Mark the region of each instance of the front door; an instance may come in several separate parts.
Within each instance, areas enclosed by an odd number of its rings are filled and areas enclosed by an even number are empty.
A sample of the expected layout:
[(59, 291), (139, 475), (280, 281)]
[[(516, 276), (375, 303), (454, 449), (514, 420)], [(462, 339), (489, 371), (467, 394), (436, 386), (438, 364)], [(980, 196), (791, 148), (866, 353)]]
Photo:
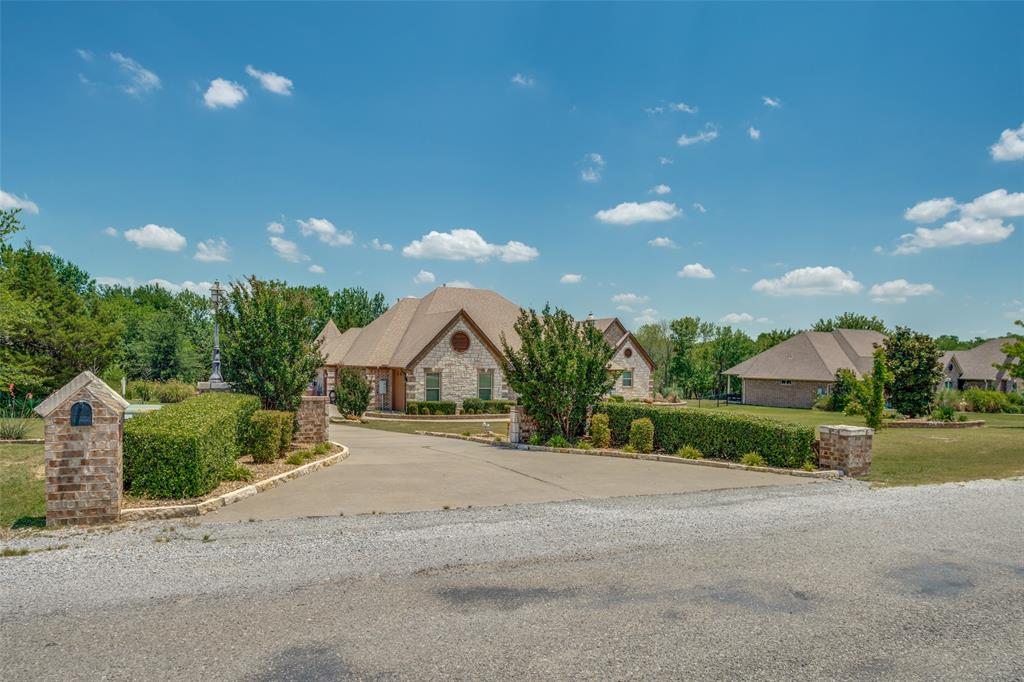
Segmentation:
[(406, 408), (406, 391), (404, 371), (400, 369), (394, 369), (392, 372), (392, 388), (393, 392), (392, 399), (392, 409), (399, 412), (404, 412)]

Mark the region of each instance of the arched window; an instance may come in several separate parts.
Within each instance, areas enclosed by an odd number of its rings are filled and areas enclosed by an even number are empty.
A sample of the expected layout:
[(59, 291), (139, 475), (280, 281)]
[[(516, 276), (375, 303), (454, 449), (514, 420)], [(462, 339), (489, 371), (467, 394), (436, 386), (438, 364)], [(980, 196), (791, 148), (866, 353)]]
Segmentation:
[(92, 426), (92, 409), (90, 404), (84, 401), (80, 401), (73, 404), (71, 408), (71, 413), (70, 420), (71, 426)]
[(465, 332), (459, 331), (452, 335), (451, 340), (451, 348), (457, 352), (464, 352), (470, 348), (470, 338)]

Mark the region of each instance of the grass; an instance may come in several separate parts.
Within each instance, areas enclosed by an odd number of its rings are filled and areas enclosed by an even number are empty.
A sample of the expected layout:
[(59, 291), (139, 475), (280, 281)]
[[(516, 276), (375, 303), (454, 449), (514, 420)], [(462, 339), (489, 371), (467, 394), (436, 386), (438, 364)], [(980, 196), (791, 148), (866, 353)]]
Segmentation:
[[(27, 439), (38, 439), (43, 438), (44, 432), (44, 423), (42, 418), (31, 418), (27, 420), (28, 422), (28, 430), (24, 437)], [(0, 420), (1, 421), (7, 421), (5, 420)]]
[(401, 433), (412, 434), (418, 431), (430, 431), (456, 434), (473, 435), (485, 433), (484, 423), (490, 424), (490, 430), (507, 437), (508, 422), (502, 421), (435, 421), (429, 421), (423, 420), (409, 421), (385, 420), (369, 420), (365, 423), (351, 422), (345, 422), (345, 424), (357, 427)]
[(0, 529), (45, 525), (45, 482), (43, 477), (44, 457), (44, 445), (0, 445)]
[[(916, 485), (990, 478), (997, 479), (1024, 475), (1024, 416), (999, 414), (972, 414), (968, 417), (986, 420), (986, 425), (978, 429), (881, 429), (874, 436), (872, 468), (864, 480), (885, 485)], [(814, 427), (823, 424), (865, 425), (863, 417), (811, 410), (749, 406), (724, 406), (707, 408), (737, 414), (752, 414)]]

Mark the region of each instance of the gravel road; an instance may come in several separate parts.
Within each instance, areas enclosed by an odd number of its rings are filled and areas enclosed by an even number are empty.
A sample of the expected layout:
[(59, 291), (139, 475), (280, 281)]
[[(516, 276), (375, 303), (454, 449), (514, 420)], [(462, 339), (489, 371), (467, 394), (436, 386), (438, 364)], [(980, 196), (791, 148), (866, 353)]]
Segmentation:
[(203, 525), (165, 522), (103, 531), (48, 533), (4, 544), (9, 547), (69, 547), (0, 560), (0, 678), (7, 680), (149, 679), (260, 680), (496, 678), (847, 679), (1022, 679), (1024, 628), (1024, 480), (878, 490), (848, 482), (416, 513)]

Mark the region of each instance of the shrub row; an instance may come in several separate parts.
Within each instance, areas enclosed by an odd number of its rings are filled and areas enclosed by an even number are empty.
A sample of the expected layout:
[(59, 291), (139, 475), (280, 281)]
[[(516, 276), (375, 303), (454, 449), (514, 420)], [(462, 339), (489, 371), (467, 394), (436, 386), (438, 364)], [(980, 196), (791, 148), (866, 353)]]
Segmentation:
[(412, 414), (435, 415), (456, 415), (456, 403), (452, 401), (409, 401), (407, 404), (407, 413)]
[(463, 400), (463, 414), (501, 414), (508, 413), (511, 407), (516, 404), (515, 401), (503, 400), (486, 400), (471, 398)]
[(1024, 409), (1024, 398), (1018, 393), (1005, 393), (995, 390), (988, 390), (977, 388), (970, 388), (962, 392), (961, 397), (968, 411), (991, 413), (1021, 413)]
[(177, 403), (197, 395), (197, 391), (194, 385), (175, 380), (171, 380), (164, 382), (140, 380), (135, 380), (127, 382), (125, 398), (129, 400), (138, 400), (147, 402), (166, 403)]
[(260, 408), (260, 399), (254, 396), (229, 393), (209, 393), (136, 416), (124, 423), (124, 469), (125, 487), (134, 494), (160, 498), (187, 498), (201, 496), (213, 490), (233, 467), (245, 444), (249, 442), (252, 416)]
[(628, 442), (634, 420), (649, 418), (654, 426), (654, 448), (661, 451), (673, 453), (685, 446), (696, 448), (705, 456), (739, 461), (743, 453), (754, 452), (761, 454), (770, 466), (797, 468), (815, 460), (813, 449), (816, 434), (812, 428), (757, 417), (722, 414), (691, 408), (678, 409), (631, 403), (603, 402), (594, 408), (595, 415), (607, 414), (613, 445), (620, 447)]

